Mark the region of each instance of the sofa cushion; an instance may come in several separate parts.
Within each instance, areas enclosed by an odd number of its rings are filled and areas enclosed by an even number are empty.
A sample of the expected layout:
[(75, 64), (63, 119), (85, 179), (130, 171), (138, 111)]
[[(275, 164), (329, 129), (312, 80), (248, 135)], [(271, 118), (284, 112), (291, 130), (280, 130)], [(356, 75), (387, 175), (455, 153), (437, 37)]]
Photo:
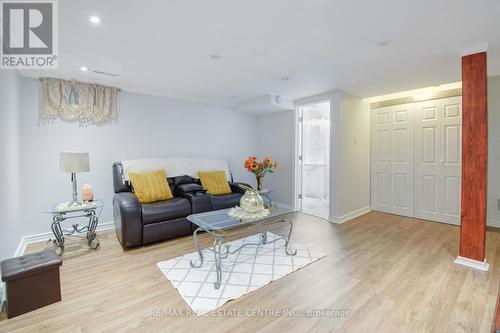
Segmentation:
[(222, 195), (212, 196), (212, 205), (214, 210), (216, 210), (234, 207), (238, 205), (240, 201), (242, 194), (238, 193), (229, 193), (231, 194)]
[(163, 221), (175, 219), (187, 216), (191, 214), (191, 206), (188, 199), (183, 198), (173, 198), (173, 199), (151, 203), (146, 204), (142, 204), (142, 210), (143, 224), (148, 224)]
[(138, 198), (140, 203), (149, 203), (173, 198), (171, 190), (167, 181), (167, 178), (164, 170), (140, 173), (129, 173), (129, 174), (134, 192)]
[(210, 172), (200, 172), (198, 173), (202, 185), (205, 190), (213, 195), (222, 195), (231, 193), (231, 188), (230, 190), (229, 184), (225, 175), (224, 171), (212, 171)]

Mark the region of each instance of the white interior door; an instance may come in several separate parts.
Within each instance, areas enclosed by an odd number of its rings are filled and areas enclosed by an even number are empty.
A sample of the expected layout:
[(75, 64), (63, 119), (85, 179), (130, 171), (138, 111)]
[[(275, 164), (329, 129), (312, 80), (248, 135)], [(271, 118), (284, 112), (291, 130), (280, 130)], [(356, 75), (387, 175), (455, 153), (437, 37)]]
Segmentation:
[(300, 208), (302, 212), (328, 219), (329, 215), (329, 177), (330, 171), (329, 167), (330, 141), (330, 101), (322, 101), (302, 106), (299, 108), (299, 133), (300, 151), (299, 156), (300, 180), (300, 187), (299, 198)]
[(372, 140), (371, 159), (372, 163), (371, 174), (371, 205), (374, 210), (391, 213), (390, 196), (391, 198), (391, 189), (390, 142), (391, 122), (392, 112), (390, 108), (382, 108), (372, 110), (372, 115), (371, 119), (372, 125)]
[(391, 201), (392, 213), (412, 217), (414, 216), (414, 122), (414, 104), (405, 104), (391, 107), (393, 115), (392, 121), (391, 150), (391, 159), (392, 191)]
[(461, 165), (461, 96), (443, 99), (415, 103), (415, 184), (416, 188), (415, 195), (415, 217), (454, 224), (460, 224)]
[(405, 216), (414, 216), (414, 134), (413, 130), (414, 104), (405, 104), (375, 109), (372, 112), (373, 147), (372, 152), (372, 203), (373, 209)]

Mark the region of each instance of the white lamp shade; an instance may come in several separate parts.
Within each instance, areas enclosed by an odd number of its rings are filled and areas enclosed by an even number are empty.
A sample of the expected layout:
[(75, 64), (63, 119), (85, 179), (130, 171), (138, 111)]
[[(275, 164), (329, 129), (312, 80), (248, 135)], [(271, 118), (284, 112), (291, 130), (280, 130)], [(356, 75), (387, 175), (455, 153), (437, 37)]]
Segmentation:
[(81, 172), (89, 172), (89, 153), (73, 152), (60, 152), (60, 172), (69, 172), (67, 173), (74, 172), (76, 173)]

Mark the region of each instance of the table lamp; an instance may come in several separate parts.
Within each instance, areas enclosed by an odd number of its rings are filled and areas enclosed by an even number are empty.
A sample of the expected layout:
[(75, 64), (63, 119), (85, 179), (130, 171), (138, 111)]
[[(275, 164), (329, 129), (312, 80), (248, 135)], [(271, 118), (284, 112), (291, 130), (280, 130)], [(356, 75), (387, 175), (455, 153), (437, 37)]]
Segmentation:
[(72, 202), (70, 202), (70, 205), (77, 205), (79, 204), (77, 196), (77, 189), (76, 172), (89, 172), (89, 153), (73, 152), (60, 152), (60, 172), (67, 173), (71, 173), (71, 179), (73, 192), (72, 197)]

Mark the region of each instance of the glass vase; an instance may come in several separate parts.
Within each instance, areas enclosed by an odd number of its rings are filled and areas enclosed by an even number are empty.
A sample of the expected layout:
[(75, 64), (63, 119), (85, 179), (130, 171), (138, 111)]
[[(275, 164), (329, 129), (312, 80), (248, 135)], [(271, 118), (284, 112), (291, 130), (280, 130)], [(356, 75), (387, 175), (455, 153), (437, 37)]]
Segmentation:
[(257, 191), (261, 191), (263, 188), (263, 182), (264, 176), (262, 175), (256, 175), (257, 187)]

